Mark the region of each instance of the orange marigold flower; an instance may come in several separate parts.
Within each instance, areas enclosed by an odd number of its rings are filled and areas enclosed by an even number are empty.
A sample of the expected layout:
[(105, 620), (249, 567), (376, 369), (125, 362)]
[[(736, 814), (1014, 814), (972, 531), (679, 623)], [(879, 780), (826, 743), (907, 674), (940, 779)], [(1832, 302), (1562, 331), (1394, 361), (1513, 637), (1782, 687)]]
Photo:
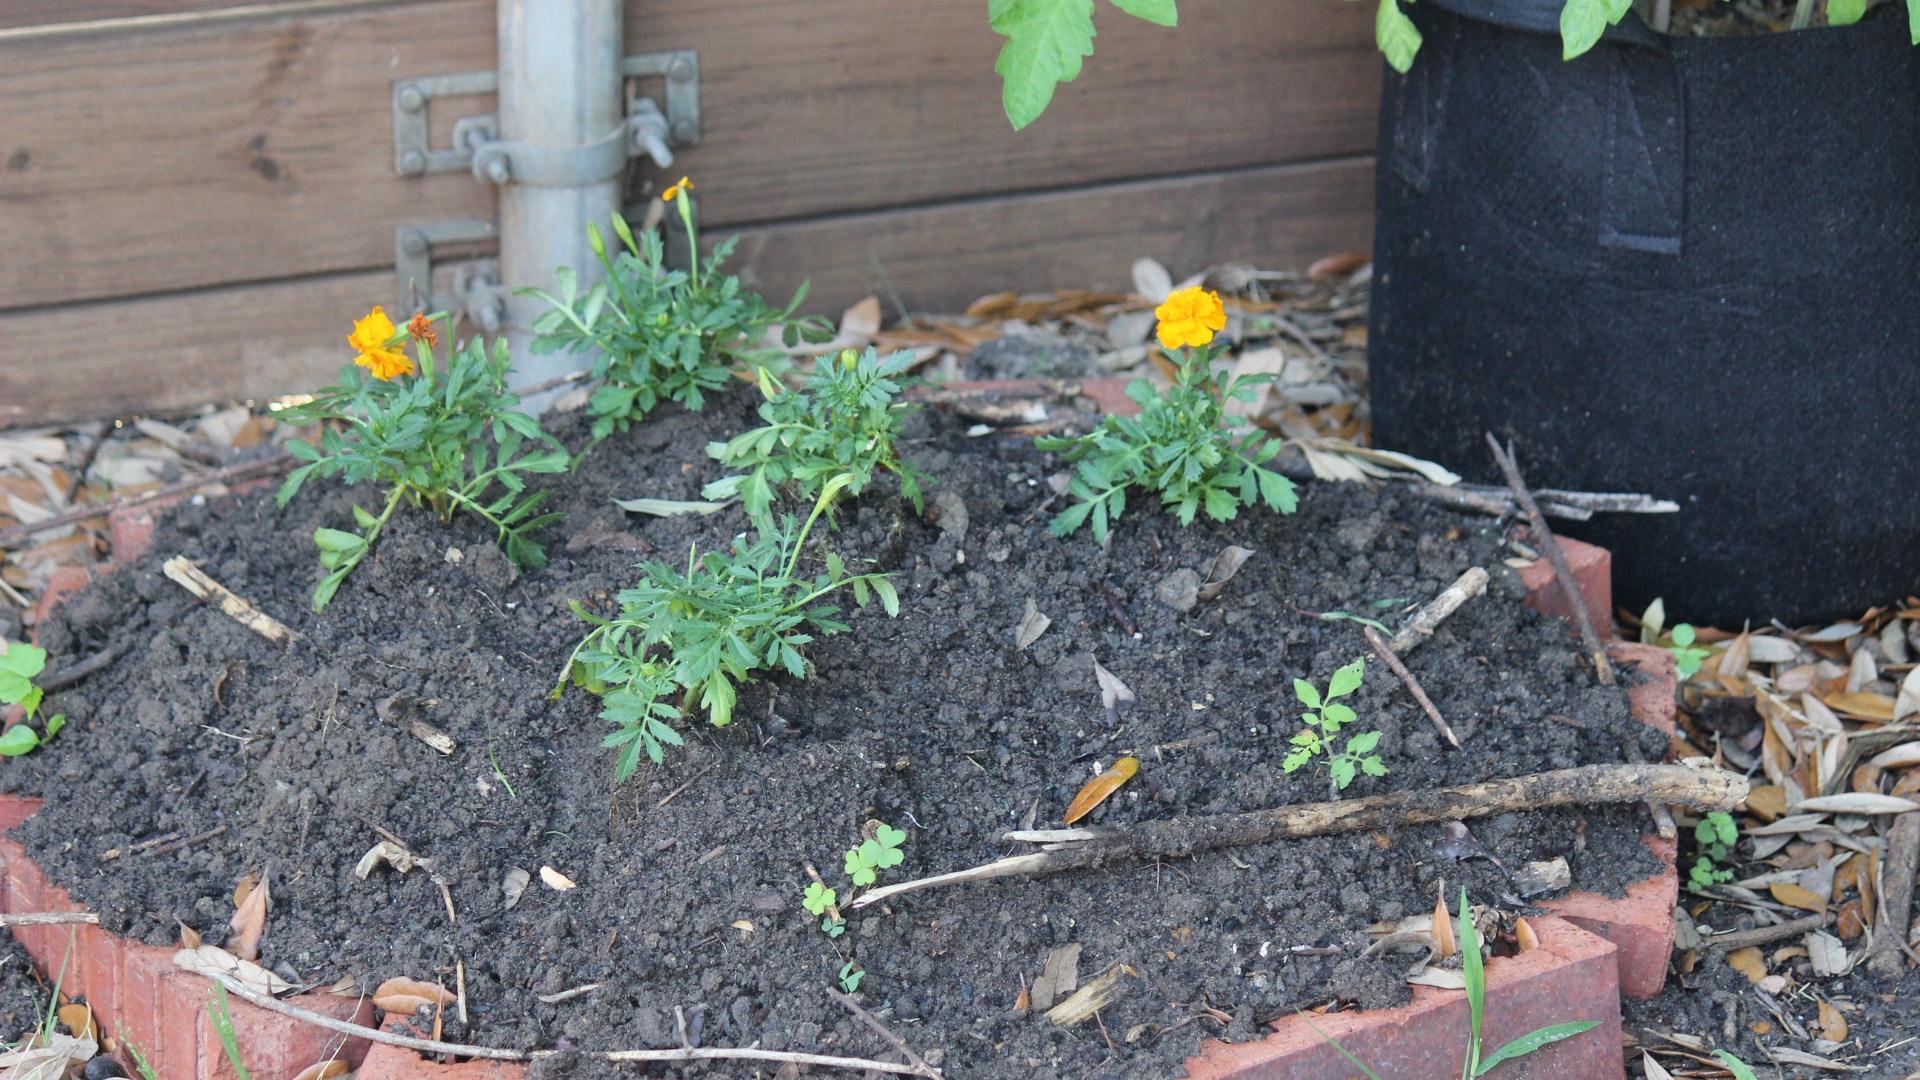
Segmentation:
[(356, 321), (348, 343), (358, 352), (354, 363), (368, 369), (377, 379), (390, 380), (401, 374), (413, 375), (415, 370), (412, 360), (402, 351), (387, 344), (395, 337), (396, 329), (381, 307), (375, 306), (367, 317)]
[(1217, 294), (1197, 287), (1174, 292), (1154, 311), (1158, 321), (1157, 335), (1160, 344), (1169, 350), (1183, 346), (1201, 347), (1207, 345), (1226, 324), (1224, 308)]
[(662, 195), (662, 201), (671, 202), (683, 191), (691, 192), (695, 187), (688, 177), (683, 176), (677, 183), (669, 187)]
[(423, 341), (430, 346), (437, 345), (438, 341), (436, 332), (432, 328), (431, 321), (422, 313), (416, 313), (409, 321), (407, 328), (409, 335), (416, 340)]

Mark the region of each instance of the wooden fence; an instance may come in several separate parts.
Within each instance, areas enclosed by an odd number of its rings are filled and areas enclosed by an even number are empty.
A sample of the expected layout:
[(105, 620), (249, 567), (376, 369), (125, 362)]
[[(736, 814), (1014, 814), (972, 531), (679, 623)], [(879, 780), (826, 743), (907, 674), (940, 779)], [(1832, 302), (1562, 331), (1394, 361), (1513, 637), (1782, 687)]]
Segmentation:
[[(703, 139), (674, 165), (697, 179), (707, 237), (741, 236), (735, 269), (780, 301), (804, 278), (813, 281), (813, 309), (830, 313), (889, 282), (912, 310), (955, 310), (983, 291), (1125, 285), (1132, 259), (1152, 254), (1181, 275), (1230, 257), (1278, 267), (1371, 244), (1372, 145), (1380, 75), (1367, 5), (1339, 0), (1187, 0), (1178, 29), (1157, 28), (1103, 7), (1097, 54), (1039, 122), (1015, 134), (1000, 111), (993, 36), (981, 0), (628, 0), (626, 51), (699, 50)], [(400, 179), (393, 168), (391, 80), (495, 67), (495, 0), (288, 0), (236, 8), (216, 0), (10, 0), (0, 6), (0, 426), (111, 416), (290, 393), (325, 382), (343, 360), (350, 318), (392, 297), (395, 223), (494, 216), (494, 193), (464, 172)], [(491, 98), (434, 102), (435, 145), (445, 145), (455, 117), (492, 110)]]

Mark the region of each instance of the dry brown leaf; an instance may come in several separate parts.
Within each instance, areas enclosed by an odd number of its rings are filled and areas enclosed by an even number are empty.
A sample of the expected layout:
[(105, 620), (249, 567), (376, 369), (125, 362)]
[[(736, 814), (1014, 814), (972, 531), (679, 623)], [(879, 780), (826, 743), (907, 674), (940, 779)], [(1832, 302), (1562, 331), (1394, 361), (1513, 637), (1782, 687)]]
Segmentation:
[(1349, 276), (1371, 261), (1371, 256), (1356, 251), (1324, 256), (1310, 264), (1308, 271), (1309, 278), (1315, 282), (1325, 282)]
[(1744, 679), (1750, 663), (1750, 635), (1744, 631), (1728, 644), (1718, 663), (1717, 672), (1720, 676), (1737, 680)]
[(1797, 694), (1805, 692), (1813, 688), (1818, 678), (1818, 664), (1802, 664), (1787, 669), (1776, 675), (1774, 682), (1776, 689), (1783, 694)]
[(1079, 820), (1103, 802), (1139, 771), (1139, 761), (1132, 757), (1122, 757), (1108, 769), (1082, 787), (1070, 804), (1063, 819), (1064, 823), (1071, 824)]
[(1757, 984), (1767, 976), (1765, 962), (1758, 948), (1749, 947), (1729, 952), (1726, 956), (1726, 961), (1729, 965), (1747, 976), (1752, 983)]
[(1856, 766), (1850, 780), (1850, 790), (1857, 793), (1879, 794), (1879, 782), (1883, 772), (1881, 768), (1869, 762)]
[(1854, 652), (1849, 668), (1848, 679), (1846, 686), (1847, 692), (1857, 692), (1862, 690), (1878, 678), (1878, 670), (1872, 654), (1867, 648), (1861, 647)]
[(1849, 1032), (1848, 1023), (1842, 1014), (1829, 1002), (1821, 1000), (1818, 1007), (1819, 1023), (1823, 1036), (1827, 1039), (1837, 1043), (1847, 1041)]
[(1230, 545), (1220, 552), (1214, 560), (1198, 593), (1200, 599), (1210, 601), (1216, 598), (1228, 582), (1255, 552), (1251, 549)]
[(183, 922), (179, 922), (181, 946), (186, 949), (198, 949), (202, 943), (202, 939), (198, 931)]
[(1036, 601), (1030, 597), (1025, 602), (1025, 612), (1015, 631), (1016, 645), (1017, 651), (1023, 651), (1041, 637), (1051, 624), (1051, 618), (1038, 611)]
[(1748, 1028), (1757, 1035), (1768, 1035), (1773, 1029), (1772, 1021), (1759, 1020), (1748, 1022)]
[(1515, 921), (1515, 931), (1518, 950), (1523, 952), (1539, 948), (1539, 943), (1536, 933), (1524, 917), (1517, 917)]
[[(1883, 770), (1902, 768), (1920, 763), (1920, 741), (1913, 741), (1896, 745), (1880, 752), (1869, 759), (1869, 763)], [(1920, 670), (1920, 666), (1916, 666), (1916, 670)]]
[(1886, 695), (1862, 691), (1858, 692), (1842, 691), (1829, 694), (1824, 698), (1824, 703), (1837, 713), (1882, 721), (1893, 721), (1897, 699)]
[(329, 1080), (347, 1075), (351, 1070), (348, 1062), (343, 1059), (336, 1058), (328, 1061), (318, 1062), (305, 1068), (295, 1076), (293, 1080)]
[(1920, 794), (1920, 769), (1910, 769), (1903, 773), (1890, 793), (1896, 797), (1912, 797)]
[(270, 906), (270, 879), (261, 876), (258, 884), (247, 891), (232, 917), (229, 924), (233, 932), (227, 943), (228, 950), (245, 960), (257, 960), (259, 956), (259, 943), (263, 934)]
[(1745, 804), (1747, 810), (1764, 821), (1774, 821), (1786, 813), (1785, 789), (1777, 785), (1765, 785), (1750, 789)]
[(1431, 926), (1433, 930), (1433, 936), (1437, 944), (1436, 959), (1445, 959), (1454, 955), (1458, 949), (1451, 918), (1445, 904), (1444, 886), (1442, 886), (1432, 917)]
[(1801, 710), (1809, 725), (1825, 733), (1836, 734), (1844, 732), (1844, 727), (1828, 705), (1810, 691), (1800, 695)]
[(1848, 813), (1855, 814), (1898, 814), (1920, 810), (1920, 804), (1904, 798), (1870, 793), (1849, 792), (1835, 795), (1806, 799), (1796, 807), (1796, 812)]
[(1915, 713), (1920, 713), (1920, 665), (1910, 670), (1901, 683), (1894, 711), (1894, 719), (1898, 720)]
[(1789, 882), (1774, 882), (1768, 887), (1775, 901), (1788, 906), (1821, 914), (1827, 911), (1827, 902), (1815, 893), (1797, 884)]
[(1031, 1001), (1029, 989), (1023, 986), (1017, 997), (1013, 1007), (1014, 1011), (1024, 1014), (1031, 1010)]
[(1083, 947), (1078, 942), (1050, 950), (1042, 973), (1033, 983), (1030, 1000), (1033, 1010), (1044, 1012), (1052, 1008), (1056, 1001), (1075, 990), (1078, 985), (1078, 962)]
[(1129, 712), (1133, 707), (1136, 700), (1134, 693), (1124, 682), (1101, 665), (1096, 657), (1094, 661), (1094, 671), (1101, 694), (1103, 707), (1107, 710), (1109, 721), (1113, 721), (1119, 715)]
[(542, 881), (550, 888), (556, 891), (565, 891), (575, 888), (575, 882), (550, 866), (542, 866), (540, 873)]
[(82, 1039), (91, 1039), (97, 1042), (99, 1038), (97, 1023), (88, 1005), (84, 1004), (67, 1004), (56, 1009), (56, 1018), (58, 1023), (65, 1026), (74, 1037)]
[(733, 928), (743, 931), (743, 936), (750, 935), (755, 931), (755, 924), (750, 920), (743, 918), (735, 921), (730, 924)]
[(1643, 1050), (1643, 1068), (1645, 1080), (1673, 1080), (1672, 1074), (1648, 1053)]
[(176, 966), (205, 975), (224, 975), (257, 992), (276, 995), (290, 989), (292, 985), (279, 976), (251, 962), (238, 957), (217, 946), (203, 944), (193, 949), (182, 949), (176, 952), (173, 959)]
[(1008, 290), (983, 296), (976, 300), (965, 309), (965, 315), (974, 318), (991, 318), (1011, 308), (1018, 300), (1018, 293)]
[(417, 860), (407, 849), (389, 840), (382, 840), (366, 852), (358, 862), (354, 871), (357, 877), (363, 880), (382, 862), (387, 863), (403, 874), (410, 871)]
[(385, 981), (374, 991), (373, 1000), (375, 1006), (387, 1012), (411, 1015), (417, 1013), (420, 1008), (455, 1003), (456, 995), (437, 984), (403, 977), (395, 977)]
[(241, 878), (237, 883), (234, 890), (232, 902), (236, 908), (240, 907), (260, 879), (260, 873), (249, 873)]
[(1865, 927), (1862, 903), (1857, 899), (1846, 901), (1839, 909), (1835, 925), (1836, 934), (1844, 941), (1852, 941), (1860, 937)]

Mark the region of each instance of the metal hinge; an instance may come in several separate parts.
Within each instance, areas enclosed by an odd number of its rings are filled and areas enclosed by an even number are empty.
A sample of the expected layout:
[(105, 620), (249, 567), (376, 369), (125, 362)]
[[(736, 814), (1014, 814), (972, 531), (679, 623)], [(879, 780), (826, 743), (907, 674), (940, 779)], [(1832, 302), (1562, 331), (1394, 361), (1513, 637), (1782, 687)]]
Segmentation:
[(436, 294), (431, 291), (432, 251), (435, 245), (482, 243), (499, 239), (496, 221), (485, 219), (465, 219), (461, 220), (400, 224), (395, 227), (396, 312), (409, 314), (417, 310), (444, 311), (463, 316), (489, 335), (498, 331), (504, 319), (505, 311), (497, 259), (466, 260), (455, 266), (452, 294)]
[(500, 141), (496, 115), (465, 117), (455, 123), (451, 147), (436, 149), (430, 146), (428, 112), (433, 99), (497, 93), (498, 72), (488, 71), (399, 79), (392, 81), (395, 169), (398, 176), (407, 177), (472, 169), (478, 179), (491, 183), (572, 184), (607, 178), (623, 166), (629, 157), (647, 155), (663, 168), (672, 163), (671, 147), (697, 145), (701, 136), (698, 51), (689, 49), (631, 55), (621, 61), (623, 79), (664, 78), (664, 109), (650, 97), (633, 97), (624, 127), (582, 146), (558, 148), (538, 147)]

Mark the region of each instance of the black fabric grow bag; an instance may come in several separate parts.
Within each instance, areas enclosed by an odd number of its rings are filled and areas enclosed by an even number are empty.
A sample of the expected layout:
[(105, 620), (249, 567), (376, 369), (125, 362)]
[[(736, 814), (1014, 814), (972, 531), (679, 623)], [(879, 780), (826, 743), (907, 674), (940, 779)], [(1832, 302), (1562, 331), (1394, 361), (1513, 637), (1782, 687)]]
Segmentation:
[(1647, 492), (1680, 502), (1679, 515), (1601, 515), (1563, 531), (1614, 549), (1617, 602), (1634, 610), (1660, 594), (1672, 618), (1737, 626), (1743, 619), (1801, 621), (1848, 614), (1920, 590), (1920, 62), (1898, 4), (1883, 5), (1857, 26), (1740, 38), (1663, 37), (1628, 19), (1583, 58), (1561, 60), (1556, 1), (1422, 0), (1409, 9), (1426, 40), (1409, 74), (1387, 72), (1378, 145), (1376, 246), (1369, 347), (1377, 444), (1435, 459), (1477, 480), (1500, 482), (1482, 433), (1513, 437), (1530, 483), (1540, 487)]

